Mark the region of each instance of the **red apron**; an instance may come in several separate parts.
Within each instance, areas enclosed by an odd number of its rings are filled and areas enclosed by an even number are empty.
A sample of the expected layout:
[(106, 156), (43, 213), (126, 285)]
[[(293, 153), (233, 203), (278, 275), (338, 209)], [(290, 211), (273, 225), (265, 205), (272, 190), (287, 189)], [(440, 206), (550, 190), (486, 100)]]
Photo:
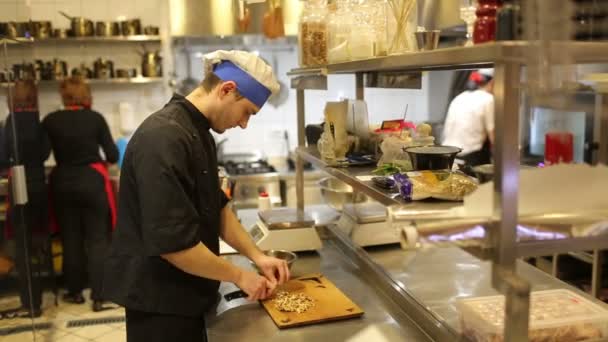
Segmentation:
[(89, 164), (89, 166), (95, 170), (103, 177), (104, 181), (104, 186), (107, 197), (110, 210), (111, 224), (111, 230), (114, 231), (117, 221), (117, 210), (115, 194), (111, 183), (106, 163), (100, 162)]

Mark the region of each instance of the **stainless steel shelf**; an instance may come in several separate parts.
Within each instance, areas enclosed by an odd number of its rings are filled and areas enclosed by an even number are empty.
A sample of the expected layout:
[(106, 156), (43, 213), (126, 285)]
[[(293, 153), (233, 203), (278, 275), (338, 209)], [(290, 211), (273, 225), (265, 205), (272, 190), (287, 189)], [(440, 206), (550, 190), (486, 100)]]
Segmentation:
[[(133, 78), (122, 78), (100, 79), (87, 79), (86, 82), (92, 85), (103, 84), (148, 84), (159, 83), (163, 81), (163, 77), (135, 77)], [(60, 80), (52, 80), (48, 81), (46, 80), (44, 81), (37, 81), (37, 85), (42, 86), (55, 85), (59, 84)], [(8, 83), (0, 83), (0, 86), (4, 88), (8, 86)]]
[(0, 44), (17, 45), (25, 44), (29, 44), (33, 43), (33, 39), (27, 38), (12, 38), (1, 35), (0, 36)]
[[(540, 47), (539, 43), (520, 41), (486, 43), (469, 47), (461, 47), (445, 48), (431, 51), (410, 53), (327, 65), (321, 68), (299, 68), (291, 70), (288, 75), (293, 77), (298, 76), (312, 76), (321, 70), (328, 74), (338, 74), (395, 70), (404, 71), (444, 70), (473, 69), (492, 66), (495, 62), (514, 62), (523, 64), (528, 54)], [(608, 44), (603, 42), (584, 42), (570, 41), (568, 42), (553, 42), (549, 45), (542, 46), (548, 48), (551, 56), (558, 58), (566, 52), (571, 56), (574, 63), (603, 63), (608, 55)]]
[(446, 210), (463, 204), (460, 202), (451, 202), (431, 200), (423, 201), (404, 202), (396, 193), (392, 193), (374, 186), (372, 181), (359, 180), (358, 176), (369, 176), (376, 167), (372, 166), (340, 167), (334, 167), (330, 166), (321, 159), (316, 147), (299, 147), (296, 151), (302, 158), (323, 170), (325, 172), (339, 179), (349, 185), (355, 190), (363, 193), (382, 204), (386, 206), (399, 205), (403, 208), (408, 208), (416, 211), (439, 210)]
[[(605, 235), (574, 238), (570, 238), (555, 240), (548, 240), (530, 241), (518, 242), (516, 245), (516, 253), (518, 257), (545, 256), (556, 254), (565, 254), (571, 252), (582, 252), (594, 250), (604, 250), (608, 244), (608, 234), (603, 234)], [(587, 258), (587, 263), (592, 263), (591, 259)], [(574, 253), (580, 255), (582, 253)]]
[(43, 44), (57, 44), (84, 43), (118, 43), (123, 42), (127, 43), (132, 42), (160, 42), (161, 40), (160, 36), (156, 35), (134, 35), (132, 36), (122, 36), (100, 37), (93, 36), (89, 37), (78, 37), (56, 38), (34, 39), (21, 38), (17, 38), (18, 41), (29, 42), (33, 43), (34, 45)]

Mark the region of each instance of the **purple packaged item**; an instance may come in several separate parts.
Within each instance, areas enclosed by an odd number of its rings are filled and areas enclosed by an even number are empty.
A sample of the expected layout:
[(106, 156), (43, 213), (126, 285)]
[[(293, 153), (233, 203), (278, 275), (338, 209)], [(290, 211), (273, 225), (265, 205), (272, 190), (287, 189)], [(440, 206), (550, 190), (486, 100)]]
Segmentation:
[(412, 201), (412, 197), (413, 187), (412, 183), (409, 179), (407, 175), (399, 173), (397, 173), (393, 175), (393, 179), (397, 182), (397, 187), (402, 198), (407, 202), (408, 202)]

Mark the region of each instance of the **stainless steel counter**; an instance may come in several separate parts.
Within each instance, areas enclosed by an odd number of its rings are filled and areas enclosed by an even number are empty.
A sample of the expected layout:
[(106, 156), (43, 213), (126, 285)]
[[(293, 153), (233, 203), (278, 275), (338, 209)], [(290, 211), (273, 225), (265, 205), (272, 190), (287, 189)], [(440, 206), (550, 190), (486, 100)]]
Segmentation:
[[(460, 332), (460, 325), (455, 304), (457, 299), (461, 297), (486, 296), (500, 294), (491, 287), (491, 263), (487, 261), (481, 261), (462, 250), (457, 248), (439, 248), (407, 252), (397, 247), (380, 247), (372, 249), (367, 249), (368, 256), (381, 266), (395, 279), (403, 283), (411, 294), (439, 318), (444, 321), (453, 329)], [(520, 260), (517, 264), (517, 273), (532, 284), (532, 291), (564, 288), (571, 290), (580, 294), (592, 301), (607, 308), (606, 304), (594, 298), (534, 267)]]

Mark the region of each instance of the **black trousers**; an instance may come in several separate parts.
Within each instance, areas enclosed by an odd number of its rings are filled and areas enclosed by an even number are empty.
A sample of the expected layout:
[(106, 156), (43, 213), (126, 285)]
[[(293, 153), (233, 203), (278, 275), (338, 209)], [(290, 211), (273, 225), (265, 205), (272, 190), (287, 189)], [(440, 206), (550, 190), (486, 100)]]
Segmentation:
[(472, 166), (476, 166), (486, 164), (491, 164), (491, 142), (487, 138), (483, 145), (481, 150), (472, 152), (466, 155), (458, 157), (464, 160), (466, 164)]
[(63, 246), (63, 269), (67, 290), (71, 293), (79, 293), (85, 288), (88, 277), (91, 288), (91, 300), (104, 300), (101, 298), (103, 283), (103, 264), (109, 247), (111, 230), (110, 211), (102, 176), (88, 166), (80, 166), (78, 167), (61, 167), (55, 170), (51, 178), (51, 183), (54, 209), (60, 229)]
[[(35, 265), (31, 263), (32, 257), (38, 251), (33, 246), (32, 242), (33, 236), (33, 231), (38, 231), (46, 234), (47, 214), (47, 196), (46, 187), (43, 181), (38, 183), (28, 183), (28, 201), (26, 205), (13, 206), (10, 213), (13, 230), (15, 235), (16, 251), (16, 267), (18, 275), (18, 282), (21, 305), (28, 309), (39, 310), (41, 307), (42, 288), (39, 265)], [(31, 284), (27, 281), (29, 277)]]
[(149, 313), (126, 309), (126, 320), (127, 342), (167, 342), (171, 341), (190, 342), (207, 342), (205, 322), (203, 317), (198, 318), (169, 315), (154, 313)]

